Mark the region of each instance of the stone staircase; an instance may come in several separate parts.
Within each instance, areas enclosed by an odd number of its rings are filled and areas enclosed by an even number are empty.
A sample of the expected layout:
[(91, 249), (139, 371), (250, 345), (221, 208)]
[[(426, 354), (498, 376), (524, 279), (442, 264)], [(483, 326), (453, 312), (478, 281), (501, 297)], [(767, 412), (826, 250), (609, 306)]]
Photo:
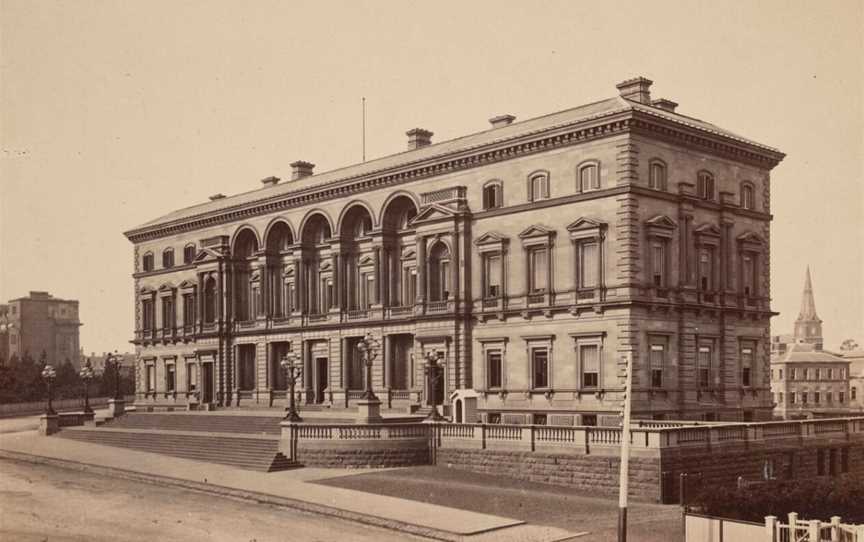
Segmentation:
[(225, 433), (257, 434), (262, 435), (281, 435), (280, 425), (281, 417), (275, 416), (234, 415), (173, 413), (128, 413), (108, 422), (104, 427), (128, 429), (144, 429)]
[(230, 416), (179, 414), (147, 414), (133, 413), (114, 419), (99, 427), (68, 427), (57, 433), (58, 437), (96, 444), (117, 447), (230, 466), (262, 472), (269, 472), (299, 467), (279, 451), (280, 418), (260, 416)]

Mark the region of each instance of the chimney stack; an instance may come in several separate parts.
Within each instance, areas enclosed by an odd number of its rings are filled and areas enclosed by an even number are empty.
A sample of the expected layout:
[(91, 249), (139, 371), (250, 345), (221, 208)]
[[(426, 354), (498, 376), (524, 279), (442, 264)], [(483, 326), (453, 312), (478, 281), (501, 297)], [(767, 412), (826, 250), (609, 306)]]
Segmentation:
[(431, 138), (434, 134), (430, 131), (420, 128), (414, 128), (405, 133), (408, 135), (408, 150), (414, 150), (431, 144)]
[(651, 104), (656, 108), (661, 109), (665, 111), (674, 112), (676, 108), (679, 104), (673, 101), (664, 98), (652, 100)]
[(291, 181), (296, 180), (304, 178), (313, 175), (314, 164), (302, 160), (300, 161), (296, 161), (290, 164), (292, 170)]
[(265, 186), (275, 186), (280, 180), (280, 178), (274, 176), (270, 176), (266, 178), (261, 180), (261, 183)]
[(508, 114), (504, 114), (488, 119), (493, 128), (497, 128), (509, 125), (516, 119), (516, 117)]
[(621, 97), (632, 101), (648, 105), (651, 105), (650, 92), (650, 86), (654, 83), (650, 80), (640, 76), (635, 78), (624, 81), (616, 85)]
[(209, 199), (212, 201), (223, 199), (227, 196), (223, 195), (225, 194), (219, 193), (217, 194), (216, 194), (209, 196)]

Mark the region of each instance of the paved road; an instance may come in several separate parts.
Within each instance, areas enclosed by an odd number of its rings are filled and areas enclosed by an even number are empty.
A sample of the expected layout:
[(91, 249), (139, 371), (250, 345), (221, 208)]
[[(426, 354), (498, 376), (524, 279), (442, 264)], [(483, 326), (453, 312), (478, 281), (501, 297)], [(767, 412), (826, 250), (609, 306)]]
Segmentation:
[[(575, 532), (591, 531), (585, 539), (593, 541), (617, 541), (617, 499), (579, 494), (577, 490), (440, 467), (414, 467), (327, 479), (317, 483), (447, 506), (519, 519), (536, 524), (553, 526)], [(675, 542), (682, 540), (680, 508), (673, 506), (631, 502), (628, 512), (628, 540), (636, 542)]]
[(168, 488), (48, 466), (0, 460), (0, 540), (24, 542), (39, 541), (114, 541), (119, 542), (147, 540), (230, 541), (260, 542), (271, 541), (327, 541), (390, 542), (420, 539), (404, 534), (301, 512), (240, 501), (174, 488)]

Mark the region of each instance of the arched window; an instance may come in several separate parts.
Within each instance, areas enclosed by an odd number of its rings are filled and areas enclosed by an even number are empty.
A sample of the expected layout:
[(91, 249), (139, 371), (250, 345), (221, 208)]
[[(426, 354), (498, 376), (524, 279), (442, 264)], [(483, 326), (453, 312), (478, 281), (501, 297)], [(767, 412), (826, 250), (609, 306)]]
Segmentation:
[(666, 164), (657, 158), (649, 163), (649, 187), (653, 189), (665, 191), (667, 190), (667, 171)]
[(196, 253), (196, 249), (194, 244), (189, 244), (184, 247), (184, 264), (189, 264), (193, 262), (195, 258)]
[(162, 256), (162, 267), (167, 269), (168, 268), (172, 268), (174, 265), (174, 253), (173, 248), (168, 248), (163, 251)]
[(143, 255), (142, 260), (142, 269), (146, 272), (154, 270), (154, 257), (152, 253), (148, 252)]
[(749, 209), (751, 210), (755, 209), (754, 188), (752, 183), (746, 181), (742, 182), (740, 190), (740, 206), (745, 209)]
[(549, 197), (549, 178), (548, 173), (542, 172), (532, 174), (529, 178), (529, 200), (531, 202), (550, 198)]
[(697, 178), (697, 194), (699, 198), (707, 200), (714, 200), (714, 177), (709, 171), (699, 171)]
[(503, 187), (500, 181), (489, 181), (483, 188), (483, 209), (493, 209), (503, 207)]
[(599, 162), (595, 161), (591, 161), (582, 164), (577, 167), (578, 190), (580, 193), (598, 189), (600, 188), (600, 171)]

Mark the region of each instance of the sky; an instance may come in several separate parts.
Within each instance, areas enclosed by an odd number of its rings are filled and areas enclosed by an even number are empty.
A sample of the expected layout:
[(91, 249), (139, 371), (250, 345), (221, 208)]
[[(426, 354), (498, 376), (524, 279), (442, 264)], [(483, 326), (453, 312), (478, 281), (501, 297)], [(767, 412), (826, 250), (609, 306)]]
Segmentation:
[(435, 142), (486, 129), (491, 116), (507, 113), (526, 119), (616, 95), (615, 83), (640, 74), (653, 80), (652, 95), (678, 101), (680, 113), (701, 118), (785, 152), (788, 156), (772, 173), (771, 307), (781, 314), (772, 320), (772, 333), (789, 333), (798, 311), (806, 266), (811, 266), (817, 310), (824, 322), (825, 348), (837, 348), (843, 339), (864, 337), (864, 1), (666, 2), (555, 1), (435, 2), (393, 1), (300, 2), (0, 0), (0, 301), (40, 290), (80, 301), (81, 344), (85, 351), (128, 350), (133, 331), (133, 250), (122, 231), (220, 192), (228, 195), (254, 189), (265, 176), (290, 177), (290, 162), (301, 159), (313, 162), (320, 173), (361, 160), (361, 97), (367, 97), (367, 159), (404, 151), (406, 130), (417, 126), (433, 130)]

